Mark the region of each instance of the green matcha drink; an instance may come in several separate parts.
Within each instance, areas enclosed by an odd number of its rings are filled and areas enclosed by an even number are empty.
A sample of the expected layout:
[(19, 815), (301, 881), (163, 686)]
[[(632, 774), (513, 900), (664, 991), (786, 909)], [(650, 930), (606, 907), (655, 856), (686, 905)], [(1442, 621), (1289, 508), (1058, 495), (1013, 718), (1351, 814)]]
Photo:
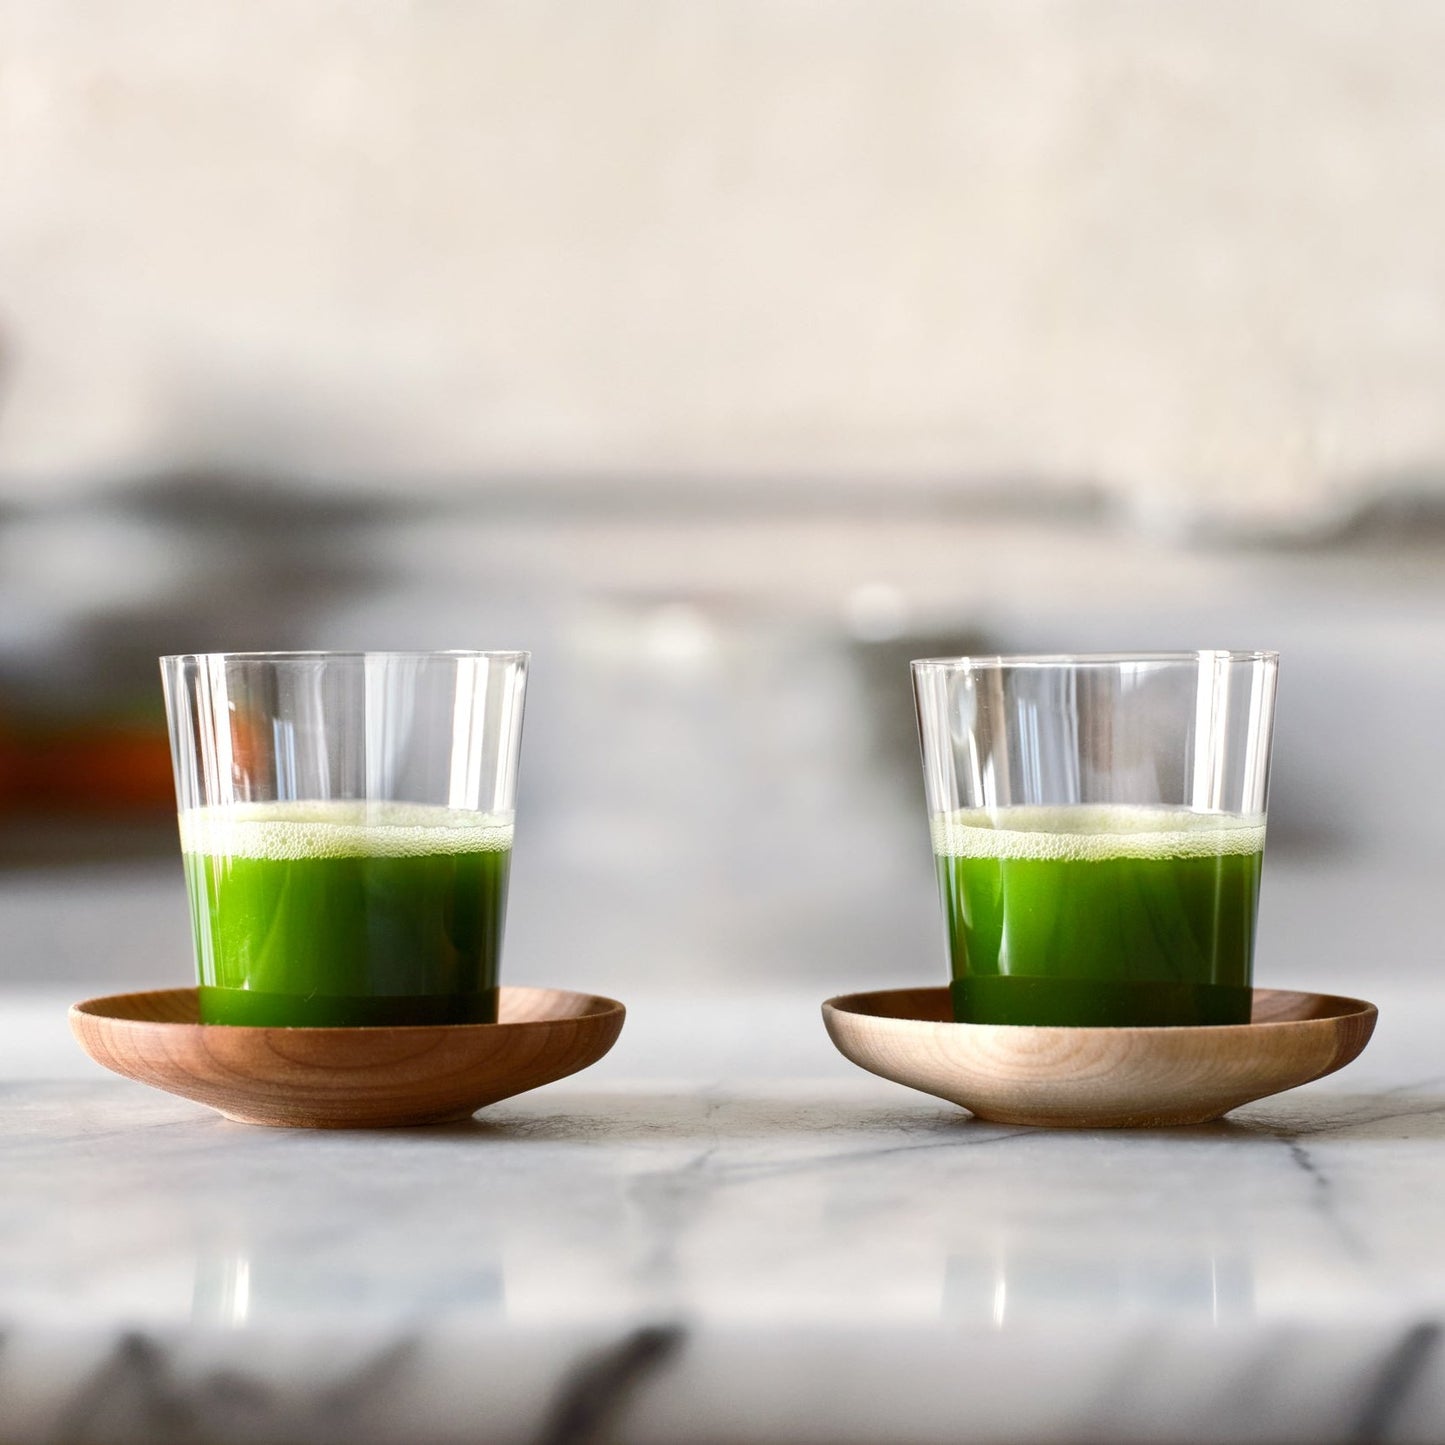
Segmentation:
[(203, 1022), (271, 1026), (329, 1026), (494, 1022), (512, 833), (511, 819), (435, 806), (371, 802), (290, 802), (190, 809), (180, 815), (180, 829), (201, 978), (200, 1003)]
[(1147, 807), (1079, 806), (960, 811), (934, 817), (933, 834), (951, 955), (953, 1012), (957, 1021), (1092, 1026), (1237, 1024), (1249, 1021), (1254, 933), (1265, 833), (1263, 818)]

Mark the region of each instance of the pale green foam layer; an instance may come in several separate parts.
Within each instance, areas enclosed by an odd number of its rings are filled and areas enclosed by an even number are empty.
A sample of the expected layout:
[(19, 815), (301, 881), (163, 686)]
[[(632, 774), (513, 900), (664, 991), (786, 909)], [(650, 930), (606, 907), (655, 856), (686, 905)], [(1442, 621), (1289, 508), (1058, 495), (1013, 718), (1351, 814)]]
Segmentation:
[(1020, 807), (991, 810), (967, 810), (935, 816), (932, 821), (933, 847), (937, 856), (1077, 861), (1135, 858), (1169, 859), (1258, 853), (1264, 849), (1266, 823), (1263, 817), (1122, 805), (1065, 807)]
[(290, 860), (353, 857), (403, 857), (505, 850), (511, 848), (513, 829), (510, 817), (411, 803), (336, 801), (298, 801), (189, 809), (179, 816), (181, 844), (184, 853), (272, 860)]

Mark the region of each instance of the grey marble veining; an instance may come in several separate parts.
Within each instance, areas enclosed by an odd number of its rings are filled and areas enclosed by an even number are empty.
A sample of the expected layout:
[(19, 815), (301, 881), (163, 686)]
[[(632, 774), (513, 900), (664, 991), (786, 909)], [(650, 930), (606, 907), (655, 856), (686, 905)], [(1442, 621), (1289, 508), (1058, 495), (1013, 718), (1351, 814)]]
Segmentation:
[(588, 1073), (486, 1111), (464, 1126), (380, 1132), (309, 1133), (248, 1128), (93, 1069), (65, 1038), (58, 994), (5, 995), (0, 1043), (0, 1437), (8, 1441), (430, 1441), (1437, 1440), (1445, 1436), (1445, 1230), (1445, 1075), (1435, 1043), (1445, 1022), (1445, 991), (1386, 989), (1377, 1039), (1351, 1069), (1201, 1129), (1070, 1133), (1000, 1127), (850, 1068), (826, 1043), (813, 995), (779, 989), (751, 1001), (639, 991), (615, 1052)]

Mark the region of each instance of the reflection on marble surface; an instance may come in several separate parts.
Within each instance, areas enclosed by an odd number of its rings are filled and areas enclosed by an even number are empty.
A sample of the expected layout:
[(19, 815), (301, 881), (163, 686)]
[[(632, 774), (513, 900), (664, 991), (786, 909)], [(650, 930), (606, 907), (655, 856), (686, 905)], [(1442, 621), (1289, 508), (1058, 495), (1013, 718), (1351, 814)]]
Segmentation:
[(988, 1326), (996, 1330), (1041, 1327), (1072, 1319), (1085, 1323), (1102, 1317), (1139, 1318), (1161, 1315), (1187, 1323), (1217, 1326), (1249, 1321), (1254, 1311), (1252, 1260), (1244, 1249), (1212, 1234), (1176, 1239), (1169, 1251), (1160, 1250), (1156, 1241), (1137, 1248), (1125, 1243), (1102, 1255), (1090, 1250), (1070, 1250), (1067, 1238), (1044, 1239), (1031, 1246), (1002, 1233), (991, 1252), (980, 1249), (949, 1257), (945, 1268), (941, 1314), (946, 1319), (973, 1327)]

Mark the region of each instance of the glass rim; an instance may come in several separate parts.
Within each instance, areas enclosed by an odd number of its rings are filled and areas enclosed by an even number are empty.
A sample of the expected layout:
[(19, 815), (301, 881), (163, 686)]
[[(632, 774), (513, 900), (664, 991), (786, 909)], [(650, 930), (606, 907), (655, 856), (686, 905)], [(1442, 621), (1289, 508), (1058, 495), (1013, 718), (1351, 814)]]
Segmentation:
[(432, 650), (314, 650), (211, 652), (161, 655), (158, 660), (164, 664), (222, 660), (256, 662), (273, 662), (364, 659), (396, 659), (519, 660), (530, 659), (531, 653), (527, 650), (478, 650), (456, 649)]
[(1198, 664), (1204, 661), (1237, 663), (1260, 662), (1278, 662), (1279, 654), (1276, 650), (1197, 649), (1193, 650), (1065, 654), (1004, 654), (924, 658), (911, 660), (910, 667), (916, 670), (996, 670), (1011, 668), (1115, 667), (1132, 664)]

